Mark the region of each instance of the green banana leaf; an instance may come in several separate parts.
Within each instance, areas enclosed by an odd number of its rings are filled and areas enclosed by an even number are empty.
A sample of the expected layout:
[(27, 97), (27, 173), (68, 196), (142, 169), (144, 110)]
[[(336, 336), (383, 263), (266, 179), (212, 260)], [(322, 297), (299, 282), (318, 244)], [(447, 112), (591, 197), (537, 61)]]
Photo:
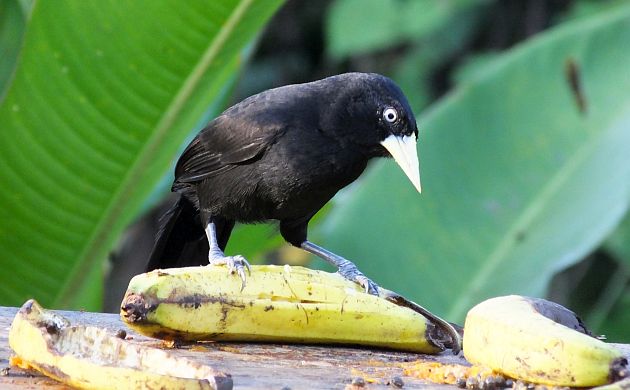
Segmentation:
[[(326, 30), (327, 50), (332, 57), (340, 58), (367, 53), (371, 51), (379, 50), (410, 41), (426, 38), (445, 28), (460, 28), (459, 24), (473, 11), (483, 5), (490, 2), (486, 0), (415, 0), (411, 1), (389, 0), (336, 0), (331, 5), (328, 13)], [(448, 33), (438, 39), (448, 39)]]
[(392, 161), (375, 163), (362, 182), (339, 197), (331, 214), (318, 233), (328, 248), (355, 261), (366, 274), (385, 287), (404, 294), (450, 320), (462, 321), (468, 309), (485, 298), (510, 293), (543, 296), (553, 273), (577, 261), (598, 245), (618, 223), (628, 208), (630, 174), (630, 6), (565, 24), (541, 35), (495, 59), (484, 71), (478, 71), (444, 99), (418, 118), (420, 131), (419, 148), (424, 192), (419, 196)]
[(0, 305), (16, 305), (33, 296), (47, 307), (71, 307), (87, 301), (81, 292), (92, 287), (105, 258), (124, 227), (136, 216), (144, 201), (167, 170), (186, 137), (200, 124), (204, 114), (221, 96), (226, 84), (239, 68), (242, 50), (281, 4), (281, 0), (199, 0), (182, 2), (145, 0), (121, 1), (39, 1), (34, 4), (14, 78), (0, 109), (0, 252), (3, 271), (0, 275)]

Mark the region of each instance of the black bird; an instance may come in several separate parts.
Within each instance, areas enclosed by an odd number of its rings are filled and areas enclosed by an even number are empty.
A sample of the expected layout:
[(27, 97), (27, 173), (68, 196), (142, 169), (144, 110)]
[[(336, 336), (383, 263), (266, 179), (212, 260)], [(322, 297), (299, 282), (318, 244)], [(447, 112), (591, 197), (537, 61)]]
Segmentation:
[(361, 273), (353, 263), (307, 240), (307, 226), (310, 219), (342, 188), (354, 181), (364, 170), (372, 157), (393, 157), (417, 189), (421, 190), (416, 143), (418, 132), (414, 116), (402, 91), (391, 79), (377, 74), (347, 73), (308, 83), (284, 86), (258, 93), (229, 108), (205, 127), (186, 148), (176, 166), (172, 190), (181, 196), (166, 214), (146, 270), (206, 264), (225, 264), (245, 282), (245, 270), (249, 265), (242, 256), (227, 256), (223, 253), (235, 223), (253, 223), (271, 220), (279, 221), (280, 233), (287, 242), (314, 254), (335, 265), (341, 275), (360, 284), (370, 293), (377, 294), (377, 285)]

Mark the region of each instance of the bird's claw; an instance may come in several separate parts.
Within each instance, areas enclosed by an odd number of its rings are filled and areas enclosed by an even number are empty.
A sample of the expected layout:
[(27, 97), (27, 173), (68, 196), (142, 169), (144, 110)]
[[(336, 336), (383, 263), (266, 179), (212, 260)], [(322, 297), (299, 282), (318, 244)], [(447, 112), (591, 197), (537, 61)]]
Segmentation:
[(248, 261), (244, 257), (240, 255), (235, 256), (226, 256), (218, 258), (210, 258), (210, 264), (215, 266), (220, 265), (227, 265), (228, 271), (232, 274), (237, 273), (242, 282), (241, 290), (243, 290), (246, 284), (246, 277), (245, 268), (251, 277), (251, 267)]
[(349, 262), (339, 267), (338, 272), (345, 278), (358, 284), (363, 287), (366, 293), (377, 296), (379, 295), (379, 286), (361, 272), (358, 269), (353, 263)]
[(374, 282), (370, 279), (363, 275), (362, 275), (355, 277), (355, 282), (357, 283), (364, 288), (365, 292), (372, 295), (379, 296), (379, 286)]

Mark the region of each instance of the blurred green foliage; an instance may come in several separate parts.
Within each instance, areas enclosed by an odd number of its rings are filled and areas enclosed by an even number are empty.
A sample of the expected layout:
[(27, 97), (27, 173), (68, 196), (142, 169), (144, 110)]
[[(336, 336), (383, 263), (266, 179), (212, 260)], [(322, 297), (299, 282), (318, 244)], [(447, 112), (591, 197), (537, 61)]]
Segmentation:
[[(22, 45), (19, 28), (13, 28), (14, 39), (2, 39), (22, 46), (15, 54), (17, 66), (0, 106), (0, 167), (0, 251), (5, 272), (0, 274), (0, 304), (18, 305), (33, 296), (48, 307), (93, 307), (103, 289), (102, 276), (105, 260), (125, 226), (135, 219), (156, 184), (168, 170), (186, 137), (200, 126), (209, 109), (219, 110), (227, 87), (239, 68), (243, 50), (281, 3), (281, 0), (260, 2), (245, 0), (171, 2), (147, 0), (121, 3), (117, 1), (36, 2), (27, 21)], [(2, 16), (3, 25), (20, 25), (21, 14), (15, 10), (17, 2), (3, 0), (3, 9), (14, 10)]]
[[(360, 181), (342, 192), (311, 225), (313, 239), (356, 262), (376, 282), (405, 294), (451, 321), (461, 321), (468, 307), (489, 296), (515, 293), (547, 296), (576, 310), (596, 332), (607, 334), (612, 341), (630, 342), (630, 217), (625, 216), (630, 198), (630, 71), (630, 7), (625, 0), (536, 2), (489, 0), (341, 0), (287, 3), (287, 15), (268, 27), (269, 40), (261, 37), (258, 54), (245, 70), (241, 83), (235, 81), (256, 37), (282, 1), (235, 0), (180, 2), (157, 1), (119, 2), (36, 2), (31, 15), (31, 1), (0, 0), (0, 50), (8, 55), (0, 56), (0, 111), (0, 249), (5, 272), (0, 277), (0, 305), (17, 305), (33, 295), (49, 306), (97, 308), (102, 291), (103, 263), (125, 226), (163, 194), (170, 184), (172, 163), (190, 135), (224, 107), (236, 82), (238, 91), (256, 92), (260, 89), (351, 70), (381, 72), (395, 79), (409, 97), (421, 127), (419, 147), (424, 193), (418, 196), (401, 172), (389, 161), (375, 162)], [(228, 249), (258, 260), (282, 244), (272, 226), (237, 228)], [(286, 74), (292, 71), (300, 76), (295, 80)]]
[[(418, 120), (422, 130), (420, 149), (426, 190), (419, 199), (393, 164), (377, 164), (363, 183), (335, 209), (325, 230), (333, 247), (364, 263), (368, 274), (377, 274), (386, 285), (397, 284), (400, 290), (450, 318), (460, 321), (474, 302), (509, 291), (539, 296), (555, 272), (584, 256), (608, 234), (624, 214), (629, 196), (630, 156), (626, 151), (630, 144), (630, 78), (606, 78), (610, 74), (623, 74), (630, 57), (623, 47), (630, 34), (627, 24), (630, 13), (617, 12), (595, 22), (571, 24), (532, 41), (495, 60), (485, 72), (478, 72)], [(582, 88), (589, 93), (584, 113), (578, 108), (566, 75), (567, 62), (579, 65)], [(375, 261), (389, 258), (390, 267), (384, 270)], [(373, 247), (379, 241), (396, 244)], [(348, 231), (357, 236), (347, 240)]]
[[(324, 244), (356, 261), (360, 268), (386, 286), (402, 292), (450, 320), (461, 322), (467, 310), (475, 303), (492, 296), (516, 293), (556, 298), (583, 315), (596, 332), (606, 333), (613, 341), (630, 341), (627, 321), (629, 289), (630, 230), (626, 221), (615, 231), (627, 210), (630, 194), (630, 56), (626, 46), (630, 39), (630, 8), (626, 2), (575, 2), (551, 22), (558, 25), (509, 50), (474, 48), (484, 29), (482, 21), (493, 11), (486, 2), (432, 2), (432, 6), (448, 8), (423, 29), (406, 29), (411, 20), (423, 20), (435, 10), (413, 1), (372, 2), (361, 8), (352, 0), (336, 0), (330, 10), (327, 34), (332, 58), (366, 56), (371, 49), (379, 58), (395, 52), (396, 59), (384, 65), (409, 95), (415, 108), (425, 107), (432, 99), (437, 69), (446, 64), (448, 81), (454, 85), (446, 98), (430, 106), (418, 119), (421, 131), (419, 146), (424, 192), (419, 198), (394, 165), (387, 162), (375, 162), (362, 183), (338, 197), (329, 218), (316, 231)], [(592, 252), (587, 272), (562, 271), (578, 264)], [(400, 26), (405, 32), (385, 28), (380, 25)], [(365, 37), (370, 43), (354, 44)]]
[(346, 0), (334, 2), (330, 8), (330, 12), (327, 24), (328, 49), (331, 56), (341, 58), (389, 48), (394, 45), (401, 45), (406, 43), (419, 41), (434, 36), (439, 32), (445, 33), (444, 27), (464, 22), (467, 15), (472, 10), (490, 1), (486, 0), (446, 0), (442, 1), (426, 0)]

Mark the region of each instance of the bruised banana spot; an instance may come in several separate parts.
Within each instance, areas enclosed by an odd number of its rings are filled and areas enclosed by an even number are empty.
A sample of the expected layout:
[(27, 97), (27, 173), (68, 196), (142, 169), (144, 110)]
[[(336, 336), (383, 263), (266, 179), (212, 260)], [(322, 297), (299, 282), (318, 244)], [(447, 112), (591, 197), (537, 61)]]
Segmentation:
[(156, 305), (149, 303), (143, 294), (130, 293), (125, 296), (121, 305), (121, 314), (127, 323), (141, 323), (147, 321), (147, 316), (151, 311), (155, 310)]

